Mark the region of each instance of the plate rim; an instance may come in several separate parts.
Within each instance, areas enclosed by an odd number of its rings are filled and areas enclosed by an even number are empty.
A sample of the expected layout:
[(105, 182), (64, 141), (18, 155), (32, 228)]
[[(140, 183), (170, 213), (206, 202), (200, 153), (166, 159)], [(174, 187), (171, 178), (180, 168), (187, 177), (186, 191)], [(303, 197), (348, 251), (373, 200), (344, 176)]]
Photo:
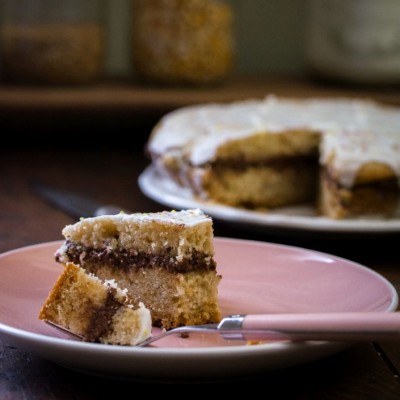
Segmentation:
[[(179, 186), (168, 177), (158, 175), (156, 168), (153, 164), (149, 164), (140, 174), (137, 180), (139, 188), (148, 197), (157, 202), (171, 207), (186, 208), (200, 208), (212, 217), (226, 222), (245, 223), (253, 227), (276, 228), (296, 230), (304, 230), (312, 232), (351, 233), (363, 234), (380, 233), (396, 233), (400, 232), (400, 218), (392, 219), (365, 219), (359, 218), (355, 219), (339, 220), (332, 219), (320, 216), (311, 216), (291, 215), (285, 214), (283, 208), (278, 211), (262, 212), (237, 208), (231, 206), (205, 201), (194, 199), (191, 195), (189, 190)], [(174, 193), (165, 189), (167, 184), (175, 189)], [(186, 193), (186, 197), (182, 197), (175, 194), (176, 193)], [(295, 206), (290, 209), (299, 209)]]

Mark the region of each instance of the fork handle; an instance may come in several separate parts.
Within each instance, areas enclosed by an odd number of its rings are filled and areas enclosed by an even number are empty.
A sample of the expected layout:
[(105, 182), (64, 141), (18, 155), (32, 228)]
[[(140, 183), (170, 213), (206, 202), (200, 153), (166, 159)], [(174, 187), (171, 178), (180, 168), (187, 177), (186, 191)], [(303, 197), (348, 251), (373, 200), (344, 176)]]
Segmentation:
[(320, 313), (278, 314), (234, 315), (223, 319), (218, 327), (222, 335), (227, 339), (258, 340), (317, 340), (340, 341), (355, 341), (400, 340), (400, 312), (345, 312), (341, 313)]

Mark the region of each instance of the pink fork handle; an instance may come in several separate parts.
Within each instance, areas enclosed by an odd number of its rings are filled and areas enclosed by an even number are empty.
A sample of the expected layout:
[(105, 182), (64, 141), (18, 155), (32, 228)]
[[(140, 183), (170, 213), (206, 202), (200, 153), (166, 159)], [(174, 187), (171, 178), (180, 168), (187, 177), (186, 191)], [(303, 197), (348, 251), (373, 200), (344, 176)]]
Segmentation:
[(400, 340), (400, 313), (392, 312), (349, 312), (347, 313), (292, 314), (244, 315), (241, 325), (243, 339), (248, 340), (318, 340), (341, 341), (363, 341), (386, 340)]

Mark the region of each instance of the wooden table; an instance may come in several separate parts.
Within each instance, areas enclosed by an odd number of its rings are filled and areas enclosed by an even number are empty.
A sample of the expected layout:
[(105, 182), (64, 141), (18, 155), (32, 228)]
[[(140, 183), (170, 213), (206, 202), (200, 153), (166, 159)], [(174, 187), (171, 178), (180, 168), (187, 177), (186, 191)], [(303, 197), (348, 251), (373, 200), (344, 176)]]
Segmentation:
[[(200, 383), (189, 383), (179, 392), (174, 384), (163, 382), (145, 382), (121, 381), (80, 373), (49, 362), (29, 352), (1, 343), (0, 382), (0, 399), (91, 399), (114, 398), (137, 395), (137, 391), (144, 389), (150, 394), (158, 394), (160, 388), (165, 396), (168, 390), (173, 395), (189, 395), (196, 390), (207, 396), (215, 389), (230, 389), (240, 385), (250, 389), (255, 384), (261, 387), (264, 393), (273, 394), (279, 398), (304, 399), (400, 399), (400, 347), (398, 343), (382, 342), (357, 344), (339, 353), (315, 362), (283, 370), (274, 371), (233, 381), (201, 382), (201, 388), (196, 388)], [(116, 203), (126, 209), (142, 212), (159, 211), (165, 208), (142, 194), (137, 185), (137, 178), (148, 163), (143, 151), (143, 143), (132, 142), (119, 146), (80, 147), (78, 142), (70, 143), (66, 135), (66, 146), (51, 145), (47, 138), (31, 149), (15, 145), (9, 148), (2, 148), (0, 155), (0, 252), (32, 244), (61, 239), (61, 229), (67, 224), (74, 222), (72, 218), (41, 200), (31, 191), (30, 180), (37, 179), (94, 197), (105, 203)], [(353, 236), (281, 234), (255, 232), (228, 225), (222, 221), (215, 221), (215, 235), (282, 243), (318, 250), (341, 256), (362, 263), (386, 277), (400, 292), (400, 271), (399, 234)], [(16, 133), (8, 126), (1, 132), (11, 135)], [(18, 113), (19, 107), (16, 103), (14, 113)], [(117, 133), (110, 130), (110, 138)]]

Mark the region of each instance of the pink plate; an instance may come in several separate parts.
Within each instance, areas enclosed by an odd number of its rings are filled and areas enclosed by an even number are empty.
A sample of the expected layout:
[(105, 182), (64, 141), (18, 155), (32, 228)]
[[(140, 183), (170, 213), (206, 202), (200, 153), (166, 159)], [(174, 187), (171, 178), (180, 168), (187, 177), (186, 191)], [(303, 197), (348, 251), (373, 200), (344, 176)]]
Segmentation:
[[(61, 266), (55, 262), (53, 254), (62, 242), (52, 242), (18, 249), (0, 255), (0, 333), (7, 342), (34, 352), (56, 363), (86, 372), (136, 379), (206, 379), (253, 374), (261, 371), (287, 367), (319, 359), (349, 347), (350, 343), (314, 342), (292, 343), (269, 343), (250, 346), (243, 342), (227, 341), (216, 335), (191, 335), (188, 339), (172, 336), (157, 343), (156, 347), (146, 348), (111, 346), (76, 341), (48, 326), (37, 318), (39, 310), (61, 271)], [(359, 264), (327, 254), (295, 247), (252, 241), (222, 238), (215, 238), (216, 259), (219, 273), (223, 276), (219, 289), (219, 300), (223, 315), (246, 313), (386, 311), (395, 311), (399, 298), (394, 287), (380, 275)]]

